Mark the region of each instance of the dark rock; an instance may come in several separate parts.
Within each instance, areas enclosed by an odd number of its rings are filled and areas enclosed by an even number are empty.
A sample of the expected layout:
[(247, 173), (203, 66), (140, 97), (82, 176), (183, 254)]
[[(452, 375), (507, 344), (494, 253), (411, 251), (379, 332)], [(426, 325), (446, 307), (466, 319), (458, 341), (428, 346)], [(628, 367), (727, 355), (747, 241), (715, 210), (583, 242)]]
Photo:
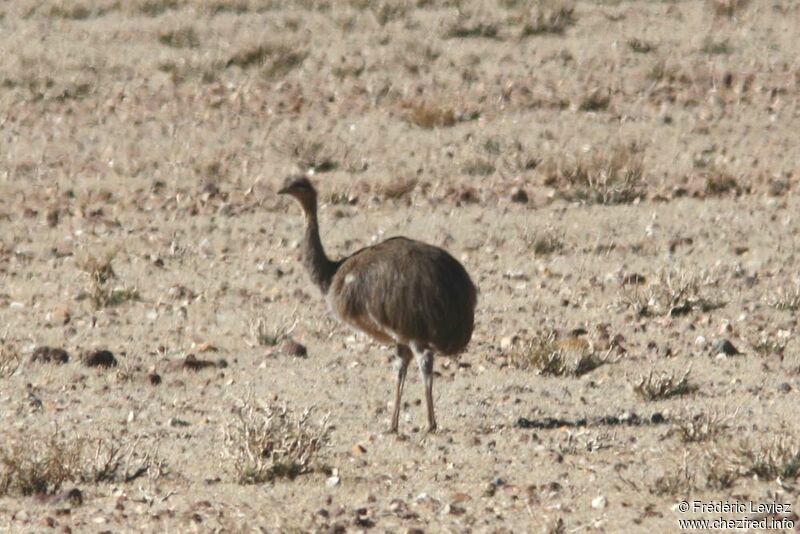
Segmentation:
[(154, 372), (149, 374), (148, 375), (148, 379), (151, 385), (157, 385), (161, 384), (162, 380), (160, 375)]
[(659, 412), (655, 412), (651, 415), (650, 419), (650, 423), (653, 424), (662, 424), (666, 422), (666, 420), (664, 416)]
[(519, 203), (528, 203), (529, 199), (527, 192), (523, 189), (519, 187), (516, 187), (512, 190), (510, 198), (512, 202)]
[(293, 340), (290, 339), (283, 342), (281, 349), (283, 353), (291, 356), (300, 357), (307, 357), (307, 350), (305, 346)]
[(716, 341), (714, 345), (714, 349), (715, 353), (723, 353), (729, 356), (742, 354), (730, 341), (726, 339)]
[(59, 348), (44, 346), (40, 346), (35, 349), (32, 354), (31, 359), (32, 362), (49, 363), (63, 364), (69, 362), (69, 356), (66, 350)]
[(105, 350), (97, 350), (95, 351), (90, 351), (84, 354), (82, 360), (84, 364), (89, 367), (113, 367), (117, 365), (117, 361), (112, 352)]

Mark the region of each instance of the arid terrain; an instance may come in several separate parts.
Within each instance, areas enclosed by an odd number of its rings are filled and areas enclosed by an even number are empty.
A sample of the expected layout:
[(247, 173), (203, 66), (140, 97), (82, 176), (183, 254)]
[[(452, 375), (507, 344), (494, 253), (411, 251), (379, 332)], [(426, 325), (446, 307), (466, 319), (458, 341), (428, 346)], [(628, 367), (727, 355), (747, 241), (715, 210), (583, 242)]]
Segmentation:
[[(538, 0), (18, 0), (0, 2), (0, 461), (0, 532), (368, 531), (381, 532), (677, 532), (679, 518), (740, 518), (749, 514), (680, 513), (680, 501), (782, 503), (790, 509), (768, 517), (800, 523), (800, 360), (797, 315), (800, 305), (800, 4), (791, 0)], [(414, 367), (408, 376), (398, 437), (387, 434), (396, 380), (387, 348), (337, 322), (297, 260), (304, 221), (296, 203), (275, 194), (286, 175), (307, 172), (319, 190), (321, 237), (334, 258), (397, 234), (443, 246), (466, 266), (480, 290), (473, 341), (459, 359), (436, 358), (434, 390), (440, 432), (427, 434), (423, 389)]]

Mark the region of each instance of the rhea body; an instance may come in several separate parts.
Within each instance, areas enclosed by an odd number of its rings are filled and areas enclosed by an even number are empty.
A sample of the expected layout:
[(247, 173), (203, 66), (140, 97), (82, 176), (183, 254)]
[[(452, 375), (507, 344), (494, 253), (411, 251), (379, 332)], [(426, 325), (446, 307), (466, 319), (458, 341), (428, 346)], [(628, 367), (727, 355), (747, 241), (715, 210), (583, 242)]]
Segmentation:
[(321, 243), (317, 214), (317, 195), (313, 186), (306, 177), (290, 177), (279, 193), (291, 195), (299, 202), (304, 212), (306, 225), (301, 254), (303, 263), (314, 284), (320, 288), (330, 308), (339, 319), (382, 343), (394, 344), (396, 348), (395, 362), (397, 373), (396, 391), (390, 431), (397, 433), (402, 393), (409, 363), (415, 358), (424, 383), (429, 431), (436, 431), (436, 425), (432, 393), (434, 352), (452, 356), (463, 351), (469, 343), (473, 330), (477, 290), (463, 266), (443, 249), (418, 241), (402, 237), (395, 237), (362, 249), (347, 257), (334, 261), (328, 258)]

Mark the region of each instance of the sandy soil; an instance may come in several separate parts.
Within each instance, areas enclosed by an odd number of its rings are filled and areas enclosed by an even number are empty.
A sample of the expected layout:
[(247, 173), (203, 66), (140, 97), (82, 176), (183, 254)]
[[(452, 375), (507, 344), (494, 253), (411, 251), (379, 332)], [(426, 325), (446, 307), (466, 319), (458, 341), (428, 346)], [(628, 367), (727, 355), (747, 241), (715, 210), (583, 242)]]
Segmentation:
[[(662, 532), (678, 530), (678, 519), (721, 515), (679, 513), (680, 500), (777, 502), (792, 505), (782, 516), (797, 523), (800, 440), (796, 416), (800, 386), (797, 333), (800, 132), (800, 8), (792, 1), (461, 1), (99, 0), (94, 2), (21, 0), (0, 4), (0, 275), (0, 529), (12, 531), (429, 531)], [(437, 359), (434, 389), (440, 432), (427, 435), (420, 379), (409, 374), (399, 437), (386, 435), (394, 386), (389, 347), (376, 345), (333, 319), (296, 259), (303, 221), (297, 206), (274, 193), (284, 176), (308, 171), (320, 191), (323, 241), (335, 258), (392, 235), (405, 235), (445, 247), (463, 262), (481, 289), (473, 341), (459, 360)], [(254, 484), (240, 483), (227, 434), (236, 426), (243, 404), (284, 403), (297, 414), (312, 406), (309, 429), (328, 413), (329, 439), (310, 464), (310, 473)], [(64, 482), (26, 491), (19, 474), (45, 457), (62, 466)], [(580, 354), (606, 363), (586, 373), (546, 373), (536, 359), (554, 352), (569, 361)], [(89, 367), (82, 356), (102, 348), (114, 353), (116, 367)], [(684, 377), (687, 382), (647, 397), (642, 381)], [(104, 453), (116, 445), (121, 450), (117, 470), (96, 477)], [(65, 348), (69, 362), (42, 362), (37, 347)], [(284, 334), (308, 350), (304, 358), (265, 334)], [(106, 280), (100, 268), (108, 258), (115, 276)], [(188, 355), (210, 364), (198, 370)]]

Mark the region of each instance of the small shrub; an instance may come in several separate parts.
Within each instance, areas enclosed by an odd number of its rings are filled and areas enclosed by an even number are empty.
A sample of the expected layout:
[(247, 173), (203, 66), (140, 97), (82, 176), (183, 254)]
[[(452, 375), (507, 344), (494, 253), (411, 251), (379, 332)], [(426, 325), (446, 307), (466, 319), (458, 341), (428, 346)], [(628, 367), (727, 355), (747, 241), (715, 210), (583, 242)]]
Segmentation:
[(590, 203), (597, 203), (611, 205), (631, 202), (644, 195), (643, 161), (637, 147), (618, 145), (607, 152), (594, 152), (588, 156), (581, 155), (571, 159), (551, 160), (544, 163), (545, 184), (555, 187), (559, 195), (568, 200), (578, 200)]
[(732, 53), (732, 48), (729, 43), (728, 39), (715, 40), (711, 36), (707, 36), (704, 40), (700, 50), (702, 53), (710, 55), (726, 55)]
[(249, 69), (255, 67), (261, 68), (263, 74), (267, 79), (271, 79), (283, 77), (296, 67), (300, 66), (308, 55), (306, 50), (283, 43), (263, 43), (257, 45), (246, 47), (231, 55), (225, 64), (226, 68), (234, 66), (244, 69)]
[(162, 44), (174, 48), (194, 48), (200, 45), (199, 37), (192, 26), (187, 26), (179, 29), (164, 32), (159, 34), (158, 41)]
[(571, 2), (566, 2), (563, 0), (538, 0), (535, 6), (525, 13), (521, 19), (522, 26), (521, 35), (523, 37), (545, 34), (562, 34), (570, 26), (575, 25), (574, 7)]
[(647, 41), (636, 38), (632, 38), (627, 41), (628, 48), (635, 53), (645, 54), (649, 53), (655, 50), (655, 45)]
[(770, 301), (769, 304), (774, 308), (778, 310), (782, 310), (794, 312), (800, 310), (800, 281), (795, 280), (792, 287), (784, 287), (779, 289)]
[(706, 0), (706, 4), (715, 16), (722, 17), (732, 18), (749, 4), (749, 0)]
[(330, 430), (327, 415), (316, 423), (311, 421), (311, 407), (298, 416), (285, 405), (272, 402), (257, 406), (245, 401), (237, 411), (235, 419), (227, 423), (223, 429), (225, 459), (231, 460), (237, 482), (241, 484), (258, 484), (281, 478), (292, 479), (301, 474), (314, 471), (316, 457), (328, 446)]
[(20, 366), (20, 357), (16, 347), (6, 340), (5, 337), (0, 338), (0, 378), (4, 378), (12, 376)]
[(659, 496), (686, 496), (692, 493), (697, 488), (695, 471), (690, 468), (690, 463), (686, 455), (682, 463), (674, 466), (672, 470), (663, 474), (656, 479), (650, 488), (650, 492)]
[(112, 282), (118, 278), (111, 264), (116, 252), (110, 252), (101, 260), (90, 254), (83, 263), (82, 268), (89, 276), (91, 284), (88, 295), (94, 306), (98, 309), (117, 306), (132, 300), (138, 300), (139, 296), (137, 289), (121, 286), (113, 287)]
[(609, 107), (611, 99), (609, 91), (596, 88), (588, 92), (582, 97), (578, 107), (579, 111), (593, 112), (606, 110)]
[(530, 250), (532, 250), (536, 256), (546, 256), (563, 250), (564, 246), (563, 234), (549, 228), (531, 235), (526, 232), (523, 237), (524, 241)]
[(728, 433), (730, 429), (730, 421), (735, 416), (721, 416), (716, 413), (708, 414), (701, 413), (693, 416), (685, 416), (674, 419), (673, 426), (670, 433), (678, 436), (683, 443), (695, 443), (699, 442), (712, 441)]
[(294, 329), (297, 323), (289, 324), (285, 322), (280, 323), (273, 320), (269, 320), (264, 315), (250, 321), (249, 326), (250, 335), (254, 346), (275, 346), (288, 337)]
[(400, 200), (408, 195), (417, 187), (418, 181), (416, 178), (408, 178), (402, 179), (398, 178), (385, 185), (381, 190), (384, 198), (396, 200)]
[(305, 171), (312, 170), (317, 173), (330, 172), (340, 167), (341, 152), (347, 151), (331, 145), (327, 136), (310, 133), (305, 134), (298, 130), (291, 128), (274, 146), (279, 152), (295, 161), (298, 166)]
[(457, 19), (447, 26), (444, 34), (444, 38), (495, 38), (498, 34), (498, 27), (494, 22), (486, 20), (486, 17), (480, 14), (472, 12), (459, 12)]
[(662, 400), (690, 393), (698, 388), (694, 385), (690, 384), (688, 379), (691, 369), (688, 369), (684, 375), (678, 379), (671, 373), (654, 376), (652, 369), (646, 376), (642, 376), (639, 382), (634, 385), (634, 391), (644, 399), (650, 401)]
[(532, 339), (524, 343), (510, 354), (510, 362), (514, 367), (524, 370), (532, 369), (543, 375), (562, 376), (581, 376), (590, 372), (608, 362), (609, 353), (600, 354), (596, 353), (590, 343), (581, 338), (573, 338), (558, 342), (555, 332), (550, 331), (539, 334)]
[(732, 462), (739, 467), (742, 476), (756, 476), (763, 480), (774, 480), (780, 477), (787, 480), (795, 479), (800, 473), (800, 444), (783, 436), (774, 439), (768, 443), (755, 444), (743, 440), (734, 450), (732, 456)]
[(419, 127), (426, 129), (432, 129), (442, 127), (450, 127), (456, 124), (456, 115), (454, 110), (450, 106), (424, 103), (420, 103), (411, 106), (407, 113), (404, 116), (406, 121)]
[(15, 495), (51, 494), (58, 491), (65, 483), (129, 482), (147, 473), (154, 477), (160, 476), (164, 468), (162, 462), (158, 461), (152, 453), (142, 451), (137, 441), (124, 442), (113, 436), (96, 440), (64, 437), (55, 432), (49, 435), (38, 434), (0, 446), (0, 496)]

